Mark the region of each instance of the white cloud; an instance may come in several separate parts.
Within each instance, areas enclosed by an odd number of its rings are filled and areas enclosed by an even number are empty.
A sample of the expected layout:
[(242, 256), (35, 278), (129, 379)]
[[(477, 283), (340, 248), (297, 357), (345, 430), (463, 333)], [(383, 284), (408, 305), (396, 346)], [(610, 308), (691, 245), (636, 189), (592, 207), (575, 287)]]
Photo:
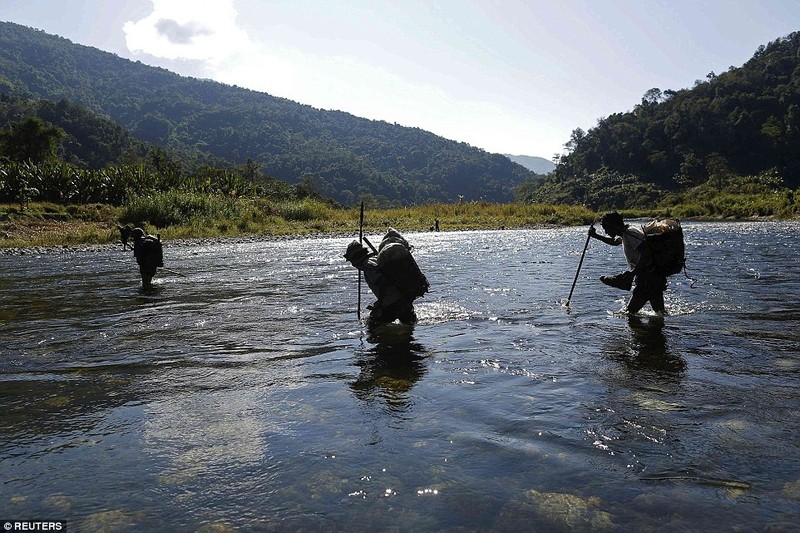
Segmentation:
[(137, 21), (128, 21), (123, 26), (128, 49), (132, 52), (139, 52), (166, 59), (182, 59), (206, 61), (211, 65), (219, 65), (234, 55), (254, 46), (245, 31), (236, 25), (236, 11), (231, 0), (223, 0), (212, 2), (198, 2), (194, 0), (153, 0), (153, 10), (150, 15)]
[(201, 61), (205, 76), (214, 80), (290, 98), (294, 89), (294, 67), (274, 53), (269, 53), (237, 24), (237, 14), (233, 0), (219, 0), (212, 2), (198, 2), (194, 0), (153, 0), (153, 11), (148, 16), (139, 20), (126, 22), (123, 26), (128, 49), (134, 53), (143, 53), (160, 59)]

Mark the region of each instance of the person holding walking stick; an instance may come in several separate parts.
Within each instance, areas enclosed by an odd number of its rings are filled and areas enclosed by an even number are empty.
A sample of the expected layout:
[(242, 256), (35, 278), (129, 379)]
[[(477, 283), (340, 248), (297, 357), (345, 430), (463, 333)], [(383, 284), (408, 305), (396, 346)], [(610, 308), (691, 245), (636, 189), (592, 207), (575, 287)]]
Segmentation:
[(389, 229), (380, 244), (379, 248), (375, 249), (367, 238), (363, 237), (370, 249), (365, 248), (362, 243), (354, 240), (347, 247), (344, 258), (360, 271), (377, 300), (370, 306), (369, 325), (387, 324), (398, 320), (403, 324), (410, 325), (416, 323), (417, 318), (413, 305), (415, 299), (422, 296), (428, 291), (430, 285), (411, 254), (411, 246), (395, 229)]
[(599, 279), (605, 284), (618, 289), (629, 290), (635, 284), (631, 298), (625, 310), (630, 313), (637, 313), (649, 301), (654, 312), (661, 314), (665, 312), (664, 295), (667, 284), (666, 276), (656, 266), (653, 260), (651, 247), (645, 245), (646, 239), (645, 233), (639, 228), (626, 224), (622, 216), (616, 211), (604, 215), (601, 219), (601, 225), (607, 236), (599, 235), (593, 226), (589, 229), (589, 236), (607, 244), (614, 246), (622, 245), (624, 254), (629, 267), (628, 271), (612, 276), (603, 276)]

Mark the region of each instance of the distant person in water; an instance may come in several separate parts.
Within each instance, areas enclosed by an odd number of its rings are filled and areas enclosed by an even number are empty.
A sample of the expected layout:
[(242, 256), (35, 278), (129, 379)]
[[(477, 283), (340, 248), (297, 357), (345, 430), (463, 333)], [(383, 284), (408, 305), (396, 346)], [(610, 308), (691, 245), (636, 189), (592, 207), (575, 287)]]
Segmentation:
[(368, 321), (370, 325), (390, 323), (396, 320), (408, 325), (416, 323), (417, 319), (413, 304), (415, 299), (425, 294), (429, 287), (428, 283), (411, 254), (411, 246), (396, 230), (390, 229), (384, 237), (376, 253), (370, 251), (357, 241), (351, 242), (343, 256), (355, 267), (363, 272), (367, 284), (378, 300), (369, 306), (370, 312)]
[(151, 288), (151, 281), (155, 274), (158, 267), (163, 267), (163, 252), (160, 237), (146, 234), (142, 228), (136, 227), (131, 231), (130, 235), (134, 240), (133, 248), (134, 256), (139, 266), (143, 289), (147, 289)]
[(624, 254), (629, 267), (628, 271), (612, 276), (601, 276), (600, 280), (605, 284), (623, 290), (629, 290), (635, 284), (631, 298), (625, 310), (630, 313), (637, 313), (649, 301), (654, 312), (661, 313), (665, 312), (664, 295), (667, 284), (666, 276), (657, 271), (650, 247), (644, 245), (646, 238), (644, 232), (640, 229), (625, 223), (623, 217), (617, 212), (612, 212), (604, 215), (601, 219), (601, 226), (608, 237), (598, 234), (593, 225), (589, 229), (589, 236), (607, 244), (614, 246), (622, 245)]
[(118, 229), (120, 232), (120, 239), (123, 245), (123, 251), (129, 246), (129, 242), (131, 238), (134, 227), (129, 224), (123, 226), (118, 224)]

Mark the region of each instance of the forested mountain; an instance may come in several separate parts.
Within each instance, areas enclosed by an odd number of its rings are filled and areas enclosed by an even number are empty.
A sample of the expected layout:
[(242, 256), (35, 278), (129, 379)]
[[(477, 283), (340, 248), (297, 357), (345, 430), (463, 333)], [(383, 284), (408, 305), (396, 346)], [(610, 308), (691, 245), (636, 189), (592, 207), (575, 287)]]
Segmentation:
[(688, 188), (710, 180), (721, 187), (727, 179), (737, 176), (757, 176), (763, 181), (795, 188), (800, 184), (800, 33), (794, 33), (759, 48), (751, 59), (742, 66), (717, 75), (712, 72), (702, 81), (698, 80), (693, 88), (675, 91), (655, 88), (646, 92), (641, 102), (630, 112), (614, 114), (599, 121), (597, 126), (586, 132), (576, 128), (567, 144), (568, 153), (561, 157), (554, 173), (543, 181), (530, 180), (518, 189), (520, 198), (532, 201), (582, 203), (594, 208), (650, 206), (666, 192)]
[[(512, 200), (515, 186), (536, 175), (502, 155), (491, 153), (414, 128), (359, 118), (344, 112), (322, 110), (266, 94), (205, 80), (184, 77), (35, 30), (8, 22), (0, 22), (0, 94), (53, 101), (63, 106), (73, 102), (108, 117), (122, 127), (116, 134), (124, 144), (125, 129), (135, 138), (165, 148), (191, 162), (240, 165), (251, 159), (259, 164), (266, 175), (307, 186), (348, 205), (367, 195), (384, 203), (407, 204), (458, 199)], [(83, 159), (92, 166), (97, 160), (87, 154)]]

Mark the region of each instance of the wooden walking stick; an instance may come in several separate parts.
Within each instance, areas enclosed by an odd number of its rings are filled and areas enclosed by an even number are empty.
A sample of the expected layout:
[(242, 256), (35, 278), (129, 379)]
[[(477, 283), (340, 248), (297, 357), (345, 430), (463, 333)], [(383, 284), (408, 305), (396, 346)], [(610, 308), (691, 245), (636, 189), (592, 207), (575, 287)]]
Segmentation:
[[(361, 317), (361, 280), (362, 278), (361, 274), (361, 270), (357, 268), (358, 280), (358, 286), (357, 309), (357, 317), (360, 321)], [(363, 245), (363, 232), (364, 210), (364, 201), (361, 202), (360, 211), (359, 234), (359, 243)]]
[(163, 267), (159, 267), (160, 269), (169, 273), (183, 277), (188, 277), (188, 276), (180, 272)]
[[(576, 273), (574, 278), (570, 292), (565, 305), (569, 307), (570, 302), (582, 265), (586, 252), (588, 248), (589, 242), (591, 235), (587, 234), (586, 240)], [(593, 223), (592, 223), (590, 227), (593, 227)]]

